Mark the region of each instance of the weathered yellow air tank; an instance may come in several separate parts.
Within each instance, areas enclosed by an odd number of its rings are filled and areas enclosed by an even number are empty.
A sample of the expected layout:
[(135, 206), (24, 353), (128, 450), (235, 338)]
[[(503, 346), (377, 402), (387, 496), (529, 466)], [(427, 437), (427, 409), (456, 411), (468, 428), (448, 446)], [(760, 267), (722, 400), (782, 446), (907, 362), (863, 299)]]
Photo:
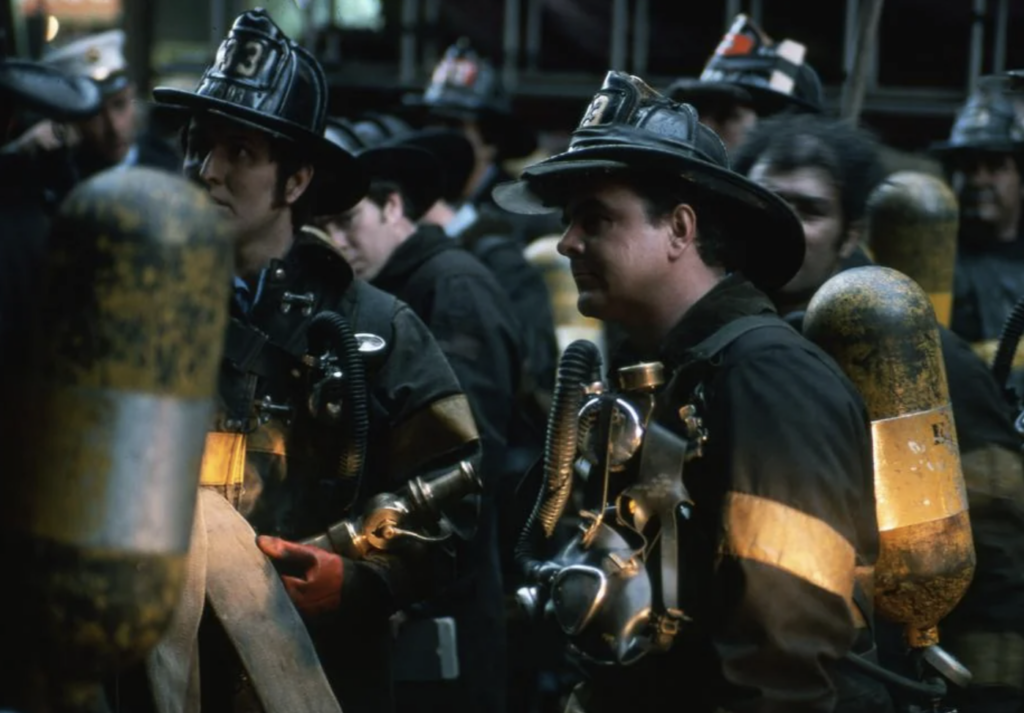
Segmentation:
[(876, 507), (880, 538), (880, 552), (874, 575), (876, 612), (903, 625), (908, 645), (920, 649), (938, 644), (938, 623), (960, 600), (973, 577), (975, 558), (964, 483), (935, 316), (929, 299), (913, 280), (894, 270), (881, 267), (865, 267), (842, 272), (823, 285), (808, 307), (804, 334), (836, 359), (865, 400), (872, 424)]
[(525, 249), (525, 256), (530, 263), (541, 272), (548, 290), (552, 306), (559, 351), (563, 353), (567, 346), (578, 339), (586, 339), (600, 346), (603, 342), (602, 326), (601, 321), (586, 317), (578, 312), (577, 303), (579, 294), (571, 272), (569, 259), (556, 251), (560, 236), (551, 236), (536, 239)]
[(9, 577), (3, 587), (19, 608), (5, 610), (4, 670), (6, 702), (28, 712), (103, 710), (101, 680), (121, 667), (141, 660), (168, 626), (183, 584), (205, 435), (211, 414), (226, 324), (232, 266), (231, 240), (214, 206), (201, 190), (170, 174), (133, 168), (105, 172), (77, 187), (64, 202), (50, 232), (44, 290), (22, 373), (4, 375), (3, 476), (0, 480), (0, 530)]
[(958, 203), (950, 187), (942, 180), (929, 174), (912, 171), (903, 171), (892, 174), (873, 191), (868, 201), (865, 227), (868, 246), (877, 264), (897, 270), (914, 280), (929, 296), (939, 324), (950, 326), (959, 214)]

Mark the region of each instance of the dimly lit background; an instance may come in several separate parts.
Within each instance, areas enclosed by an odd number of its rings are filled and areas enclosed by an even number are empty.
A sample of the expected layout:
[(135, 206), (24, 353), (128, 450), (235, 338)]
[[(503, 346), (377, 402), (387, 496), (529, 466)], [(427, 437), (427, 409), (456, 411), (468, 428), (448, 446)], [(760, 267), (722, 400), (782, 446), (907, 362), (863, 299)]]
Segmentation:
[[(314, 48), (327, 70), (332, 87), (332, 110), (342, 114), (390, 107), (406, 92), (422, 88), (443, 49), (459, 37), (467, 37), (481, 54), (498, 64), (521, 117), (544, 131), (563, 133), (570, 129), (608, 68), (628, 70), (660, 88), (678, 76), (696, 76), (736, 12), (747, 12), (776, 40), (789, 38), (808, 45), (807, 60), (819, 71), (834, 108), (853, 57), (860, 0), (520, 0), (108, 0), (4, 0), (7, 54), (39, 57), (48, 38), (58, 45), (82, 34), (120, 26), (129, 32), (129, 55), (140, 86), (169, 83), (191, 86), (236, 14), (250, 7), (265, 6), (288, 33)], [(1024, 0), (886, 0), (868, 77), (862, 121), (893, 146), (914, 152), (947, 135), (953, 113), (979, 76), (1024, 65)]]

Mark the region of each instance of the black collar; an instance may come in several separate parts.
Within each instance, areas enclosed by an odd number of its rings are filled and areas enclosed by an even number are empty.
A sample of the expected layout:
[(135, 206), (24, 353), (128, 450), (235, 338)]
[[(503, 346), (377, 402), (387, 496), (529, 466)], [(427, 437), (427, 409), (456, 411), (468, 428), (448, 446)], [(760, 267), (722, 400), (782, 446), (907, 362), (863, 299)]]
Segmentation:
[(371, 283), (376, 287), (392, 294), (397, 294), (419, 268), (438, 253), (458, 247), (458, 243), (437, 226), (432, 224), (423, 224), (397, 248)]
[(730, 322), (743, 316), (775, 313), (775, 309), (768, 297), (745, 278), (735, 273), (722, 280), (691, 307), (664, 339), (660, 348), (660, 358), (670, 368), (688, 361), (690, 350)]

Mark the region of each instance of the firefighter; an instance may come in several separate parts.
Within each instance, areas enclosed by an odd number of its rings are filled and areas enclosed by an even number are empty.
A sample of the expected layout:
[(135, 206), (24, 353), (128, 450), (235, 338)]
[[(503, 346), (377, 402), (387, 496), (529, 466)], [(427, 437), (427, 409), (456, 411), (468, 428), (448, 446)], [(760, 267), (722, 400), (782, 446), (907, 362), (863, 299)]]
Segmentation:
[(806, 46), (788, 39), (775, 43), (746, 14), (740, 14), (709, 59), (699, 79), (680, 78), (666, 89), (666, 94), (677, 101), (689, 103), (697, 109), (703, 122), (718, 133), (730, 151), (735, 150), (760, 118), (784, 112), (797, 113), (821, 113), (824, 107), (821, 84), (816, 71), (806, 61)]
[(498, 539), (499, 496), (510, 491), (523, 471), (509, 470), (513, 419), (522, 418), (516, 396), (522, 384), (522, 346), (512, 306), (491, 272), (434, 224), (417, 224), (424, 211), (436, 201), (444, 181), (440, 163), (432, 154), (400, 139), (388, 141), (375, 123), (330, 120), (327, 137), (357, 157), (371, 179), (366, 198), (344, 214), (323, 217), (324, 228), (360, 277), (409, 305), (429, 328), (468, 396), (482, 439), (481, 475), (484, 485), (479, 529), (460, 561), (460, 579), (444, 596), (408, 612), (398, 644), (415, 642), (412, 634), (439, 617), (453, 616), (459, 673), (456, 680), (438, 680), (430, 665), (432, 651), (420, 652), (420, 661), (411, 661), (414, 679), (397, 686), (400, 711), (502, 711), (504, 703), (504, 613)]
[[(1001, 80), (989, 79), (981, 84), (957, 115), (948, 140), (932, 146), (932, 152), (943, 161), (960, 206), (960, 230), (951, 329), (973, 345), (974, 350), (987, 361), (992, 361), (1003, 325), (1011, 309), (1024, 292), (1024, 242), (1021, 238), (1021, 212), (1024, 205), (1024, 185), (1021, 158), (1024, 147), (1024, 114), (1017, 98), (1007, 94)], [(1018, 357), (1012, 381), (1017, 392), (1021, 390), (1020, 362)]]
[[(999, 388), (985, 366), (964, 341), (943, 327), (939, 332), (966, 486), (977, 564), (970, 590), (942, 624), (943, 643), (974, 675), (973, 685), (964, 693), (953, 687), (950, 701), (961, 713), (1017, 711), (1024, 700), (1024, 671), (1022, 619), (1017, 613), (1024, 605), (1024, 481), (1020, 457), (1021, 439), (1015, 432)], [(789, 202), (803, 223), (808, 253), (797, 277), (771, 295), (778, 308), (798, 325), (807, 304), (818, 288), (842, 268), (843, 259), (865, 238), (868, 197), (884, 178), (877, 145), (870, 135), (844, 123), (815, 116), (768, 119), (755, 129), (734, 159), (734, 168)], [(892, 640), (889, 662), (900, 659), (901, 644)], [(921, 241), (934, 241), (935, 231), (925, 230), (920, 234)], [(922, 257), (928, 250), (927, 243), (916, 248)], [(915, 209), (913, 204), (904, 206), (902, 214)]]
[[(489, 269), (509, 299), (519, 325), (525, 360), (524, 371), (530, 383), (523, 389), (538, 414), (543, 431), (544, 409), (553, 385), (558, 350), (551, 304), (543, 277), (526, 259), (520, 242), (504, 234), (508, 226), (488, 211), (488, 218), (477, 220), (468, 234), (461, 219), (459, 192), (471, 173), (474, 162), (473, 145), (463, 132), (452, 128), (438, 127), (415, 130), (398, 116), (374, 113), (364, 116), (366, 131), (380, 136), (381, 140), (395, 141), (422, 149), (434, 156), (442, 170), (437, 200), (424, 210), (418, 222), (437, 225), (451, 238)], [(539, 448), (528, 447), (513, 450), (510, 454), (520, 472), (526, 469), (539, 454)], [(535, 435), (536, 428), (524, 423), (529, 431), (518, 434), (517, 442), (526, 445)]]
[[(509, 210), (562, 212), (567, 226), (559, 247), (571, 261), (582, 313), (621, 325), (629, 340), (612, 365), (659, 360), (667, 382), (658, 394), (650, 420), (674, 434), (705, 433), (681, 477), (693, 506), (687, 537), (674, 536), (686, 507), (658, 516), (658, 530), (641, 529), (649, 548), (637, 568), (657, 569), (655, 608), (641, 615), (653, 625), (660, 648), (624, 665), (595, 668), (569, 704), (572, 711), (661, 710), (680, 703), (693, 711), (887, 711), (887, 692), (844, 667), (854, 641), (855, 563), (872, 564), (878, 547), (867, 414), (857, 391), (829, 358), (779, 320), (765, 292), (788, 282), (798, 272), (804, 257), (803, 233), (795, 215), (780, 199), (730, 170), (722, 140), (700, 123), (694, 108), (664, 98), (636, 77), (611, 71), (573, 134), (569, 151), (527, 168), (520, 181), (495, 188), (495, 199)], [(613, 490), (606, 501), (589, 504), (590, 520), (617, 499)], [(676, 560), (661, 560), (662, 547), (678, 547)], [(602, 605), (602, 611), (629, 606), (629, 600)], [(571, 589), (564, 598), (578, 598), (582, 590)], [(619, 631), (598, 640), (615, 642)], [(633, 510), (618, 508), (620, 519)]]
[(462, 189), (457, 213), (447, 230), (469, 244), (481, 237), (497, 233), (509, 236), (524, 245), (537, 237), (551, 233), (558, 226), (547, 216), (511, 215), (496, 208), (490, 190), (497, 184), (510, 178), (502, 163), (527, 157), (537, 148), (537, 136), (522, 119), (514, 114), (511, 100), (502, 84), (497, 70), (491, 62), (479, 55), (465, 37), (448, 48), (434, 70), (429, 83), (423, 92), (403, 97), (404, 111), (418, 126), (447, 127), (460, 131), (473, 145), (474, 165)]
[[(355, 560), (307, 543), (342, 519), (357, 516), (374, 496), (396, 490), (414, 476), (463, 461), (474, 466), (480, 450), (476, 427), (461, 388), (428, 330), (407, 306), (361, 281), (334, 245), (300, 228), (314, 212), (341, 213), (360, 201), (367, 183), (353, 157), (325, 139), (327, 88), (322, 68), (310, 54), (285, 35), (263, 9), (240, 14), (194, 91), (156, 88), (155, 101), (187, 110), (184, 173), (205, 189), (235, 230), (235, 292), (220, 378), (218, 415), (207, 439), (201, 482), (207, 537), (193, 538), (193, 562), (205, 562), (205, 572), (185, 598), (195, 603), (150, 663), (150, 681), (167, 711), (201, 684), (201, 696), (190, 702), (207, 710), (336, 710), (338, 705), (321, 686), (324, 672), (345, 711), (391, 710), (390, 615), (437, 591), (452, 575), (448, 544), (385, 549)], [(305, 638), (305, 628), (290, 625), (289, 609), (274, 599), (275, 586), (260, 577), (267, 564), (260, 551), (277, 567), (286, 593), (306, 623), (320, 661), (273, 645), (283, 629), (286, 642)], [(473, 523), (462, 519), (457, 529), (465, 534)], [(198, 649), (188, 643), (198, 628)]]

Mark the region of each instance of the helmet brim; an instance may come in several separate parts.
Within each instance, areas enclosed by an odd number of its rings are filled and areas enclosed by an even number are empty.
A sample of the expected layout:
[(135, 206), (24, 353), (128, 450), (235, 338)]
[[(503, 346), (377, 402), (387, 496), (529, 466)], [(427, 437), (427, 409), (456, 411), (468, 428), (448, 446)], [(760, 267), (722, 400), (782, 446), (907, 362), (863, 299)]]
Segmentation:
[(102, 95), (98, 86), (87, 78), (67, 74), (49, 66), (25, 60), (3, 59), (0, 63), (0, 97), (11, 103), (16, 103), (51, 120), (70, 121), (85, 119), (95, 115), (100, 109)]
[(223, 118), (293, 143), (308, 156), (316, 170), (313, 184), (315, 213), (321, 215), (333, 215), (343, 213), (360, 201), (366, 194), (367, 178), (354, 156), (324, 137), (296, 124), (227, 101), (174, 88), (153, 89), (154, 99), (157, 105), (185, 109), (192, 115), (205, 114)]

